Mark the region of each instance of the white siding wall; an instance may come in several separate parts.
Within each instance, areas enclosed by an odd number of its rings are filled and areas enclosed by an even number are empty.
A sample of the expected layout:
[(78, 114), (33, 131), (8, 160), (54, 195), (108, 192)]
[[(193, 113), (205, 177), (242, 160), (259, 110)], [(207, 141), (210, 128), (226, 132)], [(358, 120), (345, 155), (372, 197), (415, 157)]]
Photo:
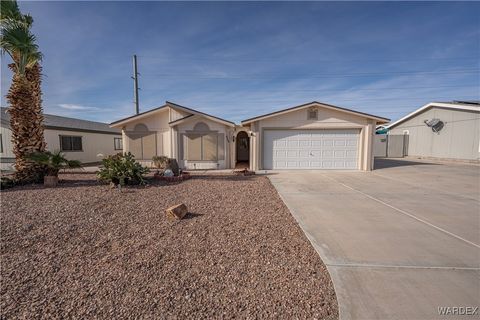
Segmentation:
[(120, 138), (121, 134), (111, 134), (95, 133), (76, 131), (57, 130), (45, 129), (44, 133), (47, 146), (47, 150), (51, 151), (60, 150), (60, 135), (73, 136), (82, 136), (82, 143), (83, 151), (64, 152), (67, 158), (71, 160), (79, 160), (84, 163), (88, 163), (101, 161), (102, 157), (97, 157), (98, 154), (102, 154), (105, 156), (115, 154), (122, 151), (120, 150), (114, 150), (114, 138)]
[[(102, 158), (96, 156), (101, 153), (105, 156), (121, 152), (121, 150), (114, 150), (114, 138), (121, 138), (121, 134), (109, 134), (74, 131), (61, 130), (45, 129), (44, 134), (47, 146), (47, 150), (51, 151), (60, 150), (60, 135), (77, 136), (81, 136), (83, 151), (73, 152), (64, 152), (67, 158), (71, 160), (79, 160), (84, 163), (89, 163), (101, 161)], [(9, 128), (1, 127), (2, 140), (3, 146), (3, 151), (0, 155), (2, 159), (1, 170), (11, 170), (12, 163), (4, 163), (10, 159), (14, 159), (13, 148), (11, 141), (11, 131)]]
[(13, 165), (12, 161), (14, 161), (13, 147), (11, 141), (11, 131), (9, 128), (1, 126), (0, 129), (2, 143), (3, 149), (1, 153), (0, 154), (1, 159), (0, 162), (0, 169), (3, 170), (12, 170), (12, 165)]
[[(400, 124), (389, 131), (389, 134), (402, 134), (408, 130), (408, 156), (428, 157), (452, 159), (475, 160), (480, 158), (479, 142), (480, 138), (480, 112), (466, 111), (450, 109), (436, 108), (434, 107)], [(425, 125), (424, 120), (429, 120), (436, 117), (445, 123), (444, 128), (438, 133), (434, 133), (431, 128)]]

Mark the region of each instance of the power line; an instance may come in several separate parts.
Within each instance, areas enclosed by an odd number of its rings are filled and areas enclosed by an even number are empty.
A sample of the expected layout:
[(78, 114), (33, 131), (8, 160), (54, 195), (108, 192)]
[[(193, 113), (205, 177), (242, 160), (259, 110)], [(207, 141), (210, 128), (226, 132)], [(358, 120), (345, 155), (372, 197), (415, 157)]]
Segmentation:
[(329, 62), (371, 61), (375, 62), (386, 61), (384, 62), (401, 61), (426, 61), (465, 60), (479, 60), (479, 57), (460, 57), (442, 58), (438, 57), (424, 58), (426, 57), (418, 58), (373, 58), (341, 59), (318, 59), (314, 57), (302, 57), (301, 60), (297, 60), (291, 56), (287, 57), (269, 57), (247, 58), (225, 57), (207, 57), (185, 56), (163, 57), (148, 55), (138, 55), (141, 57), (158, 60), (170, 61), (174, 60), (205, 61), (219, 62), (223, 61), (234, 62), (253, 62), (286, 61), (286, 60), (303, 62), (304, 61)]
[[(441, 86), (426, 86), (404, 87), (394, 87), (370, 88), (357, 89), (353, 88), (335, 89), (297, 89), (293, 90), (287, 89), (282, 89), (268, 90), (258, 89), (258, 91), (265, 92), (335, 92), (340, 91), (344, 92), (373, 91), (395, 90), (426, 89), (454, 88), (480, 88), (480, 84), (478, 85), (463, 85)], [(201, 92), (227, 92), (231, 93), (231, 90), (227, 89), (221, 90), (214, 90), (202, 89)], [(144, 89), (141, 91), (163, 91), (161, 92), (170, 91), (166, 88), (160, 89), (156, 88), (154, 89)], [(178, 91), (178, 88), (169, 90), (172, 91)], [(251, 89), (244, 89), (249, 90), (251, 93)]]
[(413, 74), (417, 75), (426, 74), (466, 74), (470, 73), (479, 74), (480, 69), (467, 69), (463, 70), (455, 70), (433, 71), (407, 71), (377, 72), (365, 73), (335, 74), (307, 75), (303, 74), (293, 75), (271, 75), (267, 76), (249, 75), (227, 76), (206, 76), (191, 74), (190, 75), (173, 73), (175, 74), (162, 73), (154, 74), (149, 74), (143, 75), (149, 77), (156, 76), (174, 78), (216, 79), (224, 80), (231, 79), (266, 79), (289, 78), (308, 78), (341, 77), (360, 77), (371, 76), (386, 75), (397, 74), (401, 75), (406, 74)]
[[(374, 101), (384, 102), (402, 100), (413, 100), (432, 101), (427, 97), (411, 97), (381, 98), (370, 98), (364, 99), (360, 98), (350, 99), (344, 99), (340, 98), (330, 97), (330, 101), (353, 102), (376, 102)], [(261, 103), (288, 103), (292, 100), (281, 99), (275, 100), (256, 98), (242, 98), (241, 101), (244, 102), (249, 102), (249, 101)], [(208, 100), (200, 99), (195, 99), (196, 102), (207, 103), (226, 101), (231, 101), (231, 98), (217, 99), (213, 98)], [(463, 95), (462, 99), (466, 100), (473, 99), (479, 99), (480, 95), (468, 96)], [(450, 97), (440, 97), (436, 96), (434, 100), (443, 99), (441, 100), (458, 99)]]

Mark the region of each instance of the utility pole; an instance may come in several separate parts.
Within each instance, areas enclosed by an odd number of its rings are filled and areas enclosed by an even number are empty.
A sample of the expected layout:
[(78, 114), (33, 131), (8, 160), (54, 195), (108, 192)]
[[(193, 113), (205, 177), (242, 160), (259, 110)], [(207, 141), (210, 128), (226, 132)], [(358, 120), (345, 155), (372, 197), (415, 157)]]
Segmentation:
[(135, 108), (136, 114), (139, 114), (139, 100), (138, 89), (139, 91), (138, 84), (138, 79), (137, 60), (137, 56), (135, 55), (133, 55), (133, 75), (132, 79), (134, 80), (134, 96)]

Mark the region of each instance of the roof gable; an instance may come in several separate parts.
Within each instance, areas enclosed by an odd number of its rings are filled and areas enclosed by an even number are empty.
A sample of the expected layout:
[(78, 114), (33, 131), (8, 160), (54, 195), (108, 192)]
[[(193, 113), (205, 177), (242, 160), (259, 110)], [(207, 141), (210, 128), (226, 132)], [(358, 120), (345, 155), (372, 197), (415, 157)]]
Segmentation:
[(215, 116), (186, 107), (177, 104), (172, 102), (167, 101), (166, 104), (170, 106), (170, 107), (177, 108), (184, 111), (192, 113), (192, 114), (202, 116), (207, 118), (213, 121), (221, 123), (225, 125), (234, 127), (235, 123)]
[(448, 109), (468, 111), (480, 112), (480, 105), (477, 103), (462, 103), (456, 102), (452, 103), (436, 102), (431, 102), (410, 113), (396, 121), (386, 126), (389, 130), (390, 129), (418, 115), (431, 108), (437, 108)]
[(154, 113), (165, 110), (168, 107), (165, 103), (165, 105), (151, 109), (147, 111), (137, 114), (118, 120), (111, 123), (110, 124), (111, 127), (119, 127), (124, 124), (135, 120), (138, 120), (145, 117), (149, 116)]
[(166, 104), (160, 107), (159, 107), (122, 119), (116, 121), (111, 123), (110, 126), (115, 127), (119, 127), (129, 122), (138, 120), (151, 115), (155, 113), (163, 110), (168, 107), (190, 113), (186, 116), (169, 122), (169, 124), (174, 125), (192, 115), (197, 115), (205, 117), (213, 121), (221, 123), (225, 125), (234, 127), (236, 125), (232, 122), (224, 119), (202, 112), (186, 107), (177, 104), (172, 102), (166, 101)]
[(331, 105), (324, 103), (322, 103), (315, 101), (293, 107), (281, 110), (251, 118), (241, 121), (242, 125), (246, 125), (253, 122), (272, 117), (304, 109), (312, 107), (319, 107), (351, 114), (370, 119), (374, 119), (381, 123), (385, 123), (391, 120), (386, 118), (376, 116), (369, 114)]

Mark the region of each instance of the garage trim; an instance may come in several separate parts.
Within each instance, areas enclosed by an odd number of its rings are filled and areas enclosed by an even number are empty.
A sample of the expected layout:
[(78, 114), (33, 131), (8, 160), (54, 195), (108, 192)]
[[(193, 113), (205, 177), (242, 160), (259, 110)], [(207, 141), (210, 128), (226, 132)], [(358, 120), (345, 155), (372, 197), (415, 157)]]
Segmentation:
[[(350, 126), (323, 126), (312, 128), (285, 127), (262, 127), (260, 132), (261, 136), (259, 140), (262, 142), (258, 145), (258, 149), (260, 157), (259, 162), (262, 170), (270, 170), (265, 168), (264, 164), (265, 156), (265, 131), (273, 130), (290, 131), (288, 130), (297, 131), (307, 131), (330, 130), (359, 130), (358, 136), (357, 155), (357, 170), (362, 170), (362, 154), (364, 153), (363, 149), (364, 139), (364, 132), (365, 127), (360, 125), (352, 125)], [(314, 170), (322, 170), (320, 169), (311, 169)]]

